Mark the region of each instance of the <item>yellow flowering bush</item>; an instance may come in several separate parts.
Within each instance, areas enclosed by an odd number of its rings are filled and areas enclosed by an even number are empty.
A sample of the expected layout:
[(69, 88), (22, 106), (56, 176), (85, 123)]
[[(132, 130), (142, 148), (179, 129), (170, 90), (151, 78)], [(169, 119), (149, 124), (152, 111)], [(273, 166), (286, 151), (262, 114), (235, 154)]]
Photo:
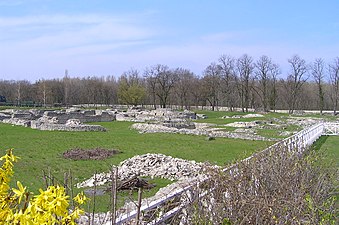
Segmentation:
[(73, 198), (75, 205), (74, 209), (69, 210), (70, 202), (69, 196), (67, 195), (64, 187), (58, 186), (50, 186), (45, 190), (40, 189), (39, 194), (34, 196), (33, 193), (28, 192), (24, 186), (17, 180), (17, 188), (11, 188), (9, 185), (11, 178), (13, 175), (13, 164), (19, 158), (13, 155), (13, 149), (8, 149), (6, 155), (0, 158), (3, 163), (0, 169), (0, 224), (18, 224), (22, 225), (45, 224), (47, 225), (52, 224), (76, 224), (76, 219), (85, 212), (80, 207), (87, 200), (86, 196), (82, 193)]

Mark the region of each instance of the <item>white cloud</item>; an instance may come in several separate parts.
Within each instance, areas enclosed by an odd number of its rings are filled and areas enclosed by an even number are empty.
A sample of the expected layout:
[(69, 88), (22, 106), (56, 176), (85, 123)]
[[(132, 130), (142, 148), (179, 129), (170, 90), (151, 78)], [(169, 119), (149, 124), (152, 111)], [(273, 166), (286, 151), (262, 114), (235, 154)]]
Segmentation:
[(39, 50), (46, 52), (74, 47), (77, 48), (88, 45), (93, 46), (97, 44), (101, 46), (104, 44), (117, 45), (121, 42), (123, 47), (129, 42), (134, 42), (147, 39), (154, 35), (154, 31), (148, 28), (144, 27), (140, 21), (141, 17), (137, 19), (132, 16), (118, 17), (102, 15), (52, 15), (50, 16), (45, 15), (41, 16), (35, 16), (12, 18), (0, 18), (0, 32), (3, 34), (0, 38), (0, 47), (10, 46), (27, 52)]
[[(109, 67), (110, 61), (105, 59), (105, 57), (110, 58), (113, 53), (128, 51), (134, 48), (148, 44), (156, 34), (154, 30), (144, 25), (148, 15), (139, 14), (135, 15), (125, 15), (115, 16), (94, 14), (80, 15), (62, 15), (48, 15), (17, 17), (0, 17), (0, 48), (1, 50), (0, 59), (2, 70), (1, 76), (13, 76), (10, 78), (6, 77), (6, 79), (20, 79), (20, 75), (24, 77), (41, 75), (54, 74), (67, 68), (72, 67), (78, 68), (77, 74), (88, 74), (86, 69), (90, 72), (99, 67), (105, 67), (106, 71), (110, 71)], [(114, 71), (104, 73), (109, 75)], [(102, 68), (98, 72), (105, 72)], [(88, 68), (90, 64), (93, 68)], [(33, 81), (34, 77), (30, 77)]]

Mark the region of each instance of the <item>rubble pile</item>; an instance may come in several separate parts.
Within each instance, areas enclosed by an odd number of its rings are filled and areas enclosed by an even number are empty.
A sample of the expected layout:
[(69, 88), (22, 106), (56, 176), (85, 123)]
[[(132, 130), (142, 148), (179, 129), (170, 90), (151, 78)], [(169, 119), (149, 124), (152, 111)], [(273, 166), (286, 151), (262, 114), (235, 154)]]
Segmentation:
[[(175, 158), (161, 154), (152, 154), (148, 153), (148, 154), (134, 156), (134, 157), (127, 159), (120, 163), (118, 167), (118, 180), (124, 180), (129, 179), (136, 176), (148, 176), (152, 178), (157, 177), (173, 180), (178, 180), (196, 177), (201, 173), (204, 163), (198, 163), (194, 161), (185, 160), (183, 159)], [(110, 181), (111, 173), (100, 173), (83, 182), (77, 184), (77, 188), (84, 187), (90, 187), (94, 186), (95, 178), (97, 185), (102, 185)]]

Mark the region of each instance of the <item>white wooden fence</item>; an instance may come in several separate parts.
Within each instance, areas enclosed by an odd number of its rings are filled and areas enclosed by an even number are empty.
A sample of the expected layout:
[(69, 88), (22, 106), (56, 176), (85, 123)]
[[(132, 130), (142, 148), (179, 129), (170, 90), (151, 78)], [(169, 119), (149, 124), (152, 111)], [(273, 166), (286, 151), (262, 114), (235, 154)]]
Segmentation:
[[(308, 146), (312, 145), (320, 136), (325, 135), (339, 135), (339, 123), (321, 123), (305, 129), (281, 141), (276, 143), (260, 152), (256, 153), (253, 155), (243, 160), (249, 160), (254, 157), (264, 157), (268, 153), (274, 149), (278, 148), (283, 147), (289, 151), (296, 151), (294, 150), (302, 151)], [(185, 187), (180, 188), (169, 194), (163, 197), (148, 204), (142, 205), (141, 210), (144, 213), (149, 211), (154, 210), (165, 205), (170, 201), (192, 189), (198, 184), (196, 182)], [(164, 212), (154, 220), (148, 223), (153, 225), (160, 224), (178, 214), (188, 203), (184, 204), (181, 204), (173, 208), (166, 212)], [(137, 214), (137, 210), (135, 210), (122, 215), (117, 217), (116, 224), (123, 224), (127, 223), (135, 218)], [(234, 169), (235, 165), (224, 169), (225, 172)], [(107, 222), (107, 224), (111, 224), (111, 222)]]

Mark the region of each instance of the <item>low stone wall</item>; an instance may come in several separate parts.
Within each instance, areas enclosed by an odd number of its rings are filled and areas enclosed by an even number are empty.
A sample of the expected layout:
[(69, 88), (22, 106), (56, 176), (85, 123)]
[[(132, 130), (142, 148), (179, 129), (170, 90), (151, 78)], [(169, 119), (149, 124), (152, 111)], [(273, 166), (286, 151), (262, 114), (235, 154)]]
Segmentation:
[(3, 119), (2, 122), (8, 124), (16, 125), (19, 126), (30, 127), (31, 125), (31, 121), (23, 119), (13, 118), (9, 118), (11, 119)]
[(2, 120), (11, 118), (11, 115), (3, 113), (0, 113), (0, 121), (2, 121)]
[(55, 130), (62, 131), (89, 131), (87, 132), (94, 131), (99, 131), (103, 132), (107, 130), (103, 127), (99, 125), (86, 125), (82, 124), (74, 126), (63, 124), (52, 124), (45, 123), (47, 124), (34, 125), (34, 123), (33, 122), (31, 128), (33, 129), (46, 130), (51, 131)]
[[(156, 124), (136, 123), (131, 126), (132, 129), (135, 129), (139, 131), (139, 133), (174, 133), (178, 134), (199, 135), (213, 137), (234, 138), (248, 140), (276, 141), (280, 139), (272, 138), (268, 138), (260, 136), (255, 134), (247, 133), (238, 133), (225, 131), (221, 131), (217, 128), (206, 128), (202, 127), (197, 129), (188, 129), (184, 128), (182, 129), (178, 129), (174, 127), (168, 127)], [(194, 124), (198, 125), (200, 124), (196, 123)]]
[(79, 121), (83, 123), (90, 122), (107, 122), (114, 121), (116, 118), (115, 114), (107, 112), (108, 111), (94, 110), (81, 110), (77, 111), (46, 111), (43, 116), (50, 117), (56, 117), (61, 124), (65, 124), (67, 120), (72, 119), (76, 119), (81, 120)]

